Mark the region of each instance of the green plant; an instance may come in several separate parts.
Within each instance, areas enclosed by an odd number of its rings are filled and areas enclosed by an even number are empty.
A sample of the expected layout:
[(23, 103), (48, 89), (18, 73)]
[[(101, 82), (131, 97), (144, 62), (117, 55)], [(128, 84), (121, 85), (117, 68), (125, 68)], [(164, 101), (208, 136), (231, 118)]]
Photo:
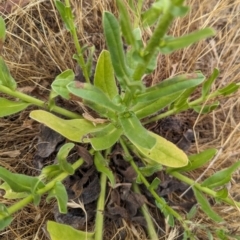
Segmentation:
[[(65, 234), (72, 239), (83, 238), (98, 240), (102, 238), (104, 204), (107, 180), (115, 187), (115, 179), (113, 173), (108, 167), (107, 155), (116, 143), (120, 144), (124, 152), (124, 157), (131, 165), (137, 174), (137, 183), (144, 184), (156, 201), (156, 205), (164, 215), (169, 225), (174, 226), (175, 219), (183, 226), (185, 239), (193, 237), (191, 231), (191, 219), (186, 220), (176, 211), (167, 204), (155, 191), (160, 181), (157, 177), (150, 184), (146, 177), (159, 170), (162, 165), (166, 166), (164, 172), (192, 186), (197, 200), (208, 217), (217, 222), (222, 221), (221, 217), (214, 212), (204, 194), (208, 195), (233, 206), (240, 206), (240, 204), (228, 198), (227, 189), (223, 186), (230, 181), (232, 173), (239, 167), (240, 161), (226, 169), (219, 171), (199, 184), (182, 174), (200, 167), (212, 159), (217, 151), (213, 149), (209, 149), (199, 154), (188, 156), (174, 144), (154, 133), (147, 130), (143, 125), (189, 109), (202, 113), (207, 113), (215, 109), (218, 105), (218, 100), (208, 105), (207, 102), (220, 96), (226, 96), (233, 93), (239, 88), (238, 84), (232, 83), (211, 93), (211, 86), (218, 75), (217, 68), (207, 80), (201, 72), (176, 76), (165, 80), (152, 87), (146, 88), (142, 81), (145, 75), (152, 72), (156, 69), (158, 54), (167, 54), (192, 44), (204, 38), (212, 36), (214, 32), (208, 28), (177, 38), (167, 35), (168, 28), (174, 19), (185, 15), (189, 9), (183, 5), (184, 0), (155, 1), (148, 10), (142, 11), (142, 1), (137, 2), (137, 9), (133, 1), (128, 2), (133, 14), (133, 25), (130, 20), (130, 16), (121, 0), (116, 1), (119, 11), (119, 21), (111, 12), (105, 12), (103, 16), (103, 28), (108, 50), (103, 50), (98, 59), (93, 84), (90, 81), (94, 48), (80, 47), (69, 1), (65, 0), (65, 4), (59, 1), (54, 1), (67, 29), (72, 35), (76, 48), (77, 53), (73, 56), (82, 69), (86, 82), (84, 83), (74, 81), (74, 72), (68, 69), (56, 77), (51, 86), (51, 92), (47, 103), (41, 101), (18, 91), (16, 82), (12, 77), (2, 57), (0, 57), (0, 91), (19, 100), (14, 102), (0, 97), (0, 116), (7, 116), (23, 110), (30, 105), (35, 105), (45, 110), (35, 110), (30, 113), (30, 117), (56, 131), (71, 141), (78, 143), (89, 143), (93, 148), (89, 151), (94, 157), (94, 163), (101, 176), (101, 191), (98, 201), (95, 232), (91, 233), (73, 230), (72, 228), (48, 221), (48, 229), (52, 239), (64, 239)], [(39, 177), (32, 177), (20, 174), (15, 174), (0, 166), (0, 177), (4, 182), (1, 186), (6, 192), (6, 197), (23, 198), (9, 208), (1, 203), (0, 220), (0, 228), (3, 229), (12, 222), (12, 214), (31, 202), (38, 204), (42, 195), (48, 193), (47, 200), (56, 197), (61, 214), (67, 212), (67, 194), (64, 185), (60, 182), (81, 166), (84, 160), (80, 159), (71, 165), (66, 159), (74, 144), (69, 142), (60, 149), (57, 157), (58, 163), (44, 168)], [(70, 101), (73, 96), (98, 114), (101, 121), (94, 119), (93, 120), (59, 107), (55, 105), (55, 99), (58, 95)], [(146, 205), (141, 210), (147, 221), (149, 237), (153, 239), (158, 238)], [(142, 35), (146, 27), (153, 27), (153, 33), (145, 45), (142, 39)], [(3, 44), (6, 34), (4, 21), (0, 17), (0, 48)], [(192, 100), (191, 95), (197, 87), (202, 84), (201, 96), (196, 99)], [(133, 154), (142, 159), (145, 167), (139, 169), (133, 158)], [(129, 47), (124, 51), (122, 38)], [(50, 112), (60, 114), (68, 120), (56, 116)], [(136, 182), (133, 190), (139, 191)], [(91, 53), (85, 58), (86, 49)], [(163, 109), (168, 109), (162, 113), (158, 112)]]

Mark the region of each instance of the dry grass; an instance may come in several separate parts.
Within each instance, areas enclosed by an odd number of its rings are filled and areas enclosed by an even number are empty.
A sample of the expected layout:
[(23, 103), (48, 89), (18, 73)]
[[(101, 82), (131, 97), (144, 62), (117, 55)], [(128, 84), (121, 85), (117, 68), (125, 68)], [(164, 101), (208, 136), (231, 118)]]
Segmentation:
[[(8, 36), (3, 52), (3, 56), (7, 62), (12, 74), (24, 92), (28, 92), (45, 100), (51, 82), (57, 74), (68, 68), (75, 69), (75, 63), (72, 57), (74, 50), (74, 45), (69, 35), (64, 28), (53, 6), (53, 1), (33, 0), (28, 4), (16, 8), (10, 13), (6, 13), (5, 17), (7, 22)], [(206, 26), (213, 27), (216, 31), (216, 37), (198, 43), (193, 46), (170, 55), (160, 57), (157, 71), (152, 75), (154, 83), (174, 74), (199, 70), (208, 76), (216, 66), (221, 72), (213, 88), (217, 89), (231, 82), (239, 82), (240, 76), (240, 24), (240, 0), (187, 0), (192, 10), (185, 18), (175, 21), (170, 30), (171, 34), (178, 36)], [(227, 99), (220, 99), (221, 105), (216, 111), (205, 116), (197, 116), (194, 127), (197, 138), (196, 145), (191, 148), (191, 152), (198, 152), (211, 147), (217, 148), (221, 152), (210, 166), (193, 172), (189, 175), (195, 180), (200, 176), (204, 178), (212, 174), (217, 170), (228, 166), (238, 160), (240, 156), (240, 133), (239, 129), (240, 115), (240, 109), (239, 92)], [(30, 174), (38, 174), (32, 164), (35, 147), (35, 137), (38, 133), (38, 125), (28, 118), (28, 110), (18, 115), (0, 120), (1, 137), (0, 142), (0, 164), (12, 171)], [(107, 9), (115, 12), (116, 8), (110, 0), (106, 1), (98, 0), (87, 1), (71, 0), (74, 6), (80, 41), (85, 44), (96, 46), (97, 54), (105, 47), (101, 25), (101, 13)], [(0, 238), (6, 240), (21, 239), (38, 240), (46, 238), (42, 229), (46, 219), (52, 219), (51, 205), (47, 205), (43, 202), (38, 208), (30, 205), (17, 213), (11, 226), (0, 234)], [(223, 204), (213, 207), (227, 222), (222, 225), (218, 225), (208, 220), (204, 214), (200, 213), (196, 219), (193, 228), (196, 233), (196, 239), (207, 239), (206, 231), (196, 225), (203, 224), (213, 230), (223, 227), (236, 235), (240, 235), (239, 223), (240, 219), (240, 211)], [(232, 179), (230, 189), (230, 196), (239, 201), (240, 180), (237, 172)], [(125, 226), (129, 235), (129, 239), (146, 239), (144, 232)], [(164, 229), (167, 233), (163, 239), (177, 239), (178, 233), (177, 229), (170, 230)], [(114, 239), (113, 234), (106, 231), (106, 239)], [(8, 204), (12, 203), (1, 198), (1, 202)], [(7, 153), (15, 150), (15, 156)]]

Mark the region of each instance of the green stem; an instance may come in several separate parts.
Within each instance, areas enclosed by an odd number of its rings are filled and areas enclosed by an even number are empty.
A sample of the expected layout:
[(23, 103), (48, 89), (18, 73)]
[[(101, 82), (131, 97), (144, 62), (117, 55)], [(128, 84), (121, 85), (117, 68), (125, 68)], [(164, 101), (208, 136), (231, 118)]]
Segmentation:
[[(193, 180), (187, 177), (176, 171), (168, 172), (168, 174), (169, 174), (183, 182), (187, 183), (188, 185), (196, 187), (199, 190), (215, 198), (219, 198), (217, 196), (217, 192), (214, 191), (206, 187), (202, 187), (199, 183), (197, 183)], [(232, 206), (237, 207), (235, 206), (240, 207), (240, 202), (236, 202), (228, 197), (227, 198), (221, 199), (220, 200)]]
[[(25, 102), (30, 103), (37, 106), (47, 110), (49, 110), (48, 107), (47, 103), (36, 98), (30, 96), (26, 94), (22, 93), (18, 91), (11, 90), (11, 89), (6, 87), (2, 85), (0, 85), (0, 92), (1, 92), (13, 97), (18, 98)], [(57, 106), (51, 106), (51, 111), (62, 115), (71, 119), (77, 119), (82, 118), (82, 116), (76, 113), (74, 113), (72, 112)]]
[[(159, 120), (169, 116), (172, 115), (176, 114), (180, 112), (182, 112), (178, 110), (180, 109), (174, 108), (166, 112), (160, 114), (156, 116), (152, 117), (147, 120), (143, 122), (144, 125), (149, 123), (158, 121)], [(188, 109), (195, 107), (193, 106), (198, 106), (198, 105), (216, 97), (220, 95), (218, 91), (216, 91), (212, 93), (205, 97), (201, 97), (197, 99), (192, 101), (193, 102), (188, 103)]]
[(129, 162), (137, 174), (140, 178), (141, 181), (146, 187), (158, 203), (164, 207), (168, 213), (172, 215), (180, 222), (181, 222), (184, 229), (188, 230), (188, 228), (182, 217), (175, 211), (169, 206), (166, 203), (155, 191), (154, 189), (150, 188), (150, 185), (146, 178), (145, 178), (139, 170), (138, 167), (134, 161), (128, 150), (128, 149), (123, 139), (121, 137), (120, 139), (120, 143), (123, 149), (125, 154), (124, 159)]
[[(86, 82), (90, 83), (90, 79), (88, 73), (85, 61), (82, 53), (82, 49), (80, 44), (79, 41), (77, 34), (76, 28), (74, 22), (73, 15), (71, 12), (70, 18), (72, 29), (71, 27), (70, 32), (73, 38), (74, 43), (77, 53), (77, 59), (76, 59), (80, 67), (82, 68), (83, 74), (85, 78)], [(71, 6), (69, 0), (65, 0), (66, 7), (70, 9), (71, 9)]]
[[(143, 204), (141, 208), (142, 213), (147, 223), (147, 228), (149, 236), (151, 240), (155, 240), (158, 239), (158, 236), (155, 230), (154, 225), (149, 212), (148, 209), (147, 205), (145, 204)], [(136, 193), (141, 193), (139, 188), (137, 184), (134, 181), (133, 186), (133, 188)]]
[[(58, 181), (63, 181), (69, 174), (65, 172), (63, 172), (58, 176), (45, 185), (46, 186), (42, 188), (37, 191), (36, 194), (41, 195), (42, 195), (52, 189)], [(33, 195), (30, 195), (26, 197), (8, 208), (8, 212), (10, 216), (11, 215), (16, 212), (25, 207), (25, 206), (33, 201)], [(75, 162), (72, 166), (74, 169), (75, 170), (80, 167), (83, 163), (84, 162), (82, 158), (81, 158)], [(0, 215), (0, 221), (5, 217), (1, 215)]]

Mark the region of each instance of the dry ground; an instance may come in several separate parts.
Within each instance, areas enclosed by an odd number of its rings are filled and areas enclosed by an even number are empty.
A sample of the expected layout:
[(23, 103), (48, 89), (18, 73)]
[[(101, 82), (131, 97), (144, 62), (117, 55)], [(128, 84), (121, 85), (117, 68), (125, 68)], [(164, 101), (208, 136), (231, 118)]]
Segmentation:
[[(68, 68), (75, 69), (75, 63), (72, 58), (74, 47), (69, 35), (63, 27), (53, 5), (53, 1), (42, 0), (22, 1), (20, 7), (10, 4), (11, 0), (0, 1), (2, 11), (7, 23), (7, 40), (4, 48), (3, 55), (20, 89), (25, 92), (46, 100), (50, 84), (56, 75)], [(191, 47), (167, 56), (160, 56), (157, 71), (151, 76), (154, 83), (174, 74), (199, 70), (208, 76), (216, 66), (221, 72), (213, 88), (217, 89), (231, 82), (240, 82), (240, 0), (187, 0), (192, 9), (185, 18), (176, 20), (171, 28), (171, 34), (178, 36), (206, 26), (213, 27), (216, 31), (216, 37), (198, 43)], [(210, 114), (203, 116), (195, 116), (194, 128), (197, 138), (196, 144), (190, 148), (190, 152), (195, 153), (211, 147), (217, 148), (222, 152), (214, 159), (214, 163), (208, 167), (192, 172), (189, 176), (196, 180), (203, 172), (205, 177), (220, 169), (226, 167), (240, 159), (240, 109), (239, 92), (227, 99), (220, 99), (221, 104), (219, 108)], [(29, 174), (36, 174), (32, 161), (36, 147), (36, 137), (39, 132), (39, 125), (28, 117), (30, 109), (11, 117), (0, 119), (0, 164), (14, 172)], [(75, 10), (76, 22), (80, 39), (82, 43), (96, 46), (96, 59), (99, 51), (105, 47), (101, 25), (101, 13), (106, 9), (117, 12), (112, 0), (97, 0), (87, 1), (71, 0)], [(46, 220), (53, 218), (51, 211), (51, 206), (43, 202), (39, 208), (30, 205), (17, 213), (11, 226), (4, 231), (0, 233), (0, 239), (9, 240), (18, 239), (33, 240), (47, 239), (44, 234), (43, 227)], [(213, 208), (227, 221), (222, 225), (217, 225), (209, 220), (200, 212), (195, 220), (196, 239), (207, 239), (206, 231), (201, 229), (197, 224), (204, 225), (213, 230), (225, 227), (228, 231), (240, 236), (240, 211), (234, 208), (223, 204)], [(231, 182), (230, 189), (231, 197), (240, 202), (240, 181), (239, 172), (235, 172)], [(177, 239), (179, 232), (175, 229), (165, 229), (166, 235), (160, 239)], [(106, 239), (115, 239), (113, 233), (106, 232)], [(138, 239), (129, 228), (129, 239)], [(12, 201), (7, 201), (0, 197), (0, 201), (9, 205)], [(141, 239), (147, 239), (143, 233)]]

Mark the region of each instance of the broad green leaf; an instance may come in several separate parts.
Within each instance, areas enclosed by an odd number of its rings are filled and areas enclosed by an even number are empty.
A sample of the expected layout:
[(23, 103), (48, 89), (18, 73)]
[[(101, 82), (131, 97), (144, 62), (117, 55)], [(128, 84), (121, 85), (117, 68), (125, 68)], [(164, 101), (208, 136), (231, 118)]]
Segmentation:
[(90, 102), (92, 102), (107, 109), (109, 109), (109, 111), (122, 111), (123, 109), (124, 108), (120, 105), (115, 105), (102, 90), (95, 86), (91, 84), (87, 83), (75, 82), (71, 82), (67, 87), (69, 91), (73, 94)]
[(0, 85), (2, 85), (11, 89), (11, 90), (15, 90), (17, 86), (16, 82), (13, 77), (12, 77), (6, 64), (2, 57), (0, 55)]
[(88, 240), (94, 240), (94, 233), (79, 231), (81, 230), (77, 230), (70, 226), (69, 225), (57, 223), (52, 221), (48, 221), (47, 224), (47, 230), (50, 235), (51, 239), (52, 240), (68, 240), (66, 239), (78, 240), (82, 239), (83, 240), (87, 239)]
[(156, 140), (153, 135), (152, 137), (149, 133), (142, 125), (141, 123), (134, 113), (130, 112), (126, 112), (126, 113), (121, 114), (118, 119), (121, 126), (123, 130), (125, 136), (137, 147), (143, 148), (147, 151), (153, 148), (156, 143)]
[(18, 193), (21, 192), (34, 193), (39, 189), (44, 187), (45, 186), (43, 182), (38, 178), (37, 177), (33, 177), (22, 174), (11, 173), (11, 172), (6, 169), (2, 167), (0, 167), (0, 179), (4, 180), (10, 187), (13, 191)]
[(226, 96), (231, 94), (237, 91), (240, 87), (240, 85), (236, 83), (230, 83), (230, 84), (223, 88), (217, 91), (221, 94), (221, 95)]
[(2, 219), (0, 219), (0, 231), (7, 227), (8, 226), (9, 226), (13, 219), (9, 214), (8, 210), (6, 206), (4, 204), (0, 203), (0, 217), (1, 215)]
[(46, 200), (49, 204), (50, 199), (55, 198), (57, 199), (59, 212), (65, 214), (63, 213), (67, 213), (67, 205), (68, 197), (66, 189), (64, 185), (60, 182), (56, 182), (54, 186), (48, 193), (48, 195)]
[(157, 100), (155, 100), (152, 102), (143, 103), (143, 102), (137, 104), (131, 109), (136, 115), (139, 119), (141, 119), (151, 115), (159, 111), (164, 108), (170, 104), (178, 98), (180, 94), (179, 92), (166, 96), (162, 97)]
[(204, 187), (207, 187), (212, 189), (218, 187), (222, 186), (227, 183), (231, 180), (231, 176), (240, 166), (240, 161), (233, 164), (233, 165), (228, 168), (221, 170), (212, 175), (203, 181), (201, 185)]
[(208, 28), (200, 30), (199, 30), (184, 36), (176, 38), (168, 38), (164, 40), (164, 38), (160, 44), (160, 52), (162, 52), (164, 54), (168, 54), (172, 53), (172, 52), (189, 46), (198, 41), (214, 35), (215, 33), (212, 29)]
[(210, 92), (211, 87), (214, 81), (215, 81), (219, 74), (219, 70), (215, 68), (213, 72), (210, 77), (206, 80), (204, 82), (202, 88), (202, 97), (206, 97)]
[(135, 41), (133, 33), (132, 25), (127, 10), (125, 3), (124, 4), (122, 0), (116, 0), (118, 8), (120, 15), (120, 24), (122, 32), (122, 36), (123, 35), (125, 39), (127, 44), (133, 46), (135, 45)]
[(3, 45), (5, 41), (6, 35), (6, 29), (5, 22), (2, 17), (1, 15), (0, 17), (0, 50), (1, 50)]
[(159, 178), (157, 177), (155, 178), (153, 179), (155, 180), (153, 180), (148, 188), (150, 190), (151, 189), (156, 190), (161, 182)]
[(192, 188), (194, 192), (196, 198), (201, 207), (201, 208), (209, 218), (210, 218), (216, 222), (222, 222), (223, 220), (217, 213), (213, 211), (208, 201), (202, 193), (197, 189), (193, 186)]
[(145, 167), (139, 167), (139, 169), (142, 175), (146, 176), (147, 177), (152, 176), (154, 173), (159, 171), (162, 170), (163, 167), (161, 166), (163, 165), (157, 164), (153, 165), (148, 166), (148, 165)]
[(187, 74), (181, 75), (168, 79), (167, 79), (152, 87), (148, 88), (145, 92), (138, 95), (137, 94), (136, 101), (139, 102), (147, 102), (156, 100), (162, 97), (170, 95), (177, 92), (181, 92), (184, 90), (197, 86), (203, 82), (205, 78), (203, 74), (201, 73), (195, 73), (191, 74)]
[(201, 106), (196, 106), (192, 107), (194, 110), (195, 111), (198, 113), (205, 114), (210, 112), (217, 108), (219, 105), (219, 101), (215, 101), (215, 102), (209, 105)]
[(108, 162), (107, 161), (98, 150), (96, 153), (95, 151), (94, 161), (94, 165), (95, 163), (96, 169), (100, 172), (101, 172), (105, 174), (109, 180), (111, 184), (111, 187), (114, 187), (116, 183), (115, 180), (114, 174), (113, 173), (108, 166)]
[(105, 12), (103, 16), (103, 23), (104, 33), (108, 49), (109, 49), (113, 66), (115, 73), (122, 86), (124, 83), (122, 79), (128, 76), (128, 72), (127, 67), (125, 61), (125, 59), (123, 47), (123, 43), (121, 37), (119, 24), (117, 20), (113, 14), (109, 12)]
[(28, 193), (22, 192), (14, 192), (8, 184), (9, 183), (5, 182), (4, 183), (0, 185), (0, 189), (3, 189), (4, 191), (4, 195), (2, 196), (6, 199), (14, 199), (23, 198), (28, 196)]
[[(176, 169), (176, 171), (181, 172), (186, 172), (191, 171), (197, 169), (201, 167), (209, 161), (214, 157), (217, 151), (216, 149), (208, 149), (202, 152), (197, 154), (191, 155), (187, 158), (189, 158), (189, 162), (187, 166), (180, 168)], [(175, 170), (174, 168), (173, 170)]]
[(175, 168), (178, 168), (184, 166), (188, 164), (188, 158), (185, 153), (174, 144), (162, 137), (152, 132), (148, 133), (156, 139), (156, 143), (152, 149), (147, 149), (138, 145), (135, 145), (140, 152), (147, 158), (146, 161), (152, 162)]
[(58, 153), (56, 158), (57, 158), (60, 168), (64, 171), (71, 175), (74, 174), (74, 170), (71, 164), (67, 162), (67, 158), (69, 154), (69, 153), (72, 149), (74, 146), (74, 144), (72, 143), (67, 143), (63, 145), (60, 149)]
[(116, 82), (114, 76), (114, 72), (109, 52), (105, 50), (103, 50), (99, 56), (95, 72), (94, 81), (94, 85), (103, 91), (111, 100), (118, 95), (118, 90), (116, 84)]
[(30, 113), (30, 117), (35, 120), (46, 125), (47, 126), (60, 134), (70, 140), (76, 142), (89, 142), (85, 139), (83, 139), (87, 133), (95, 131), (102, 128), (105, 125), (99, 125), (95, 126), (90, 122), (84, 119), (79, 119), (65, 120), (58, 117), (46, 111), (40, 110), (35, 110)]
[(67, 90), (67, 85), (74, 80), (75, 76), (74, 77), (74, 73), (71, 69), (67, 69), (69, 70), (66, 70), (57, 76), (51, 85), (51, 87), (57, 94), (66, 99), (68, 99), (70, 98), (68, 88)]
[(31, 105), (31, 103), (12, 101), (8, 100), (4, 98), (0, 98), (0, 117), (8, 116), (12, 114), (14, 114), (21, 111), (25, 109), (29, 106)]
[(109, 124), (100, 130), (95, 132), (90, 133), (88, 134), (90, 143), (92, 144), (93, 148), (97, 151), (104, 150), (111, 147), (117, 142), (120, 137), (122, 133), (122, 129), (121, 128), (117, 128), (111, 123)]

